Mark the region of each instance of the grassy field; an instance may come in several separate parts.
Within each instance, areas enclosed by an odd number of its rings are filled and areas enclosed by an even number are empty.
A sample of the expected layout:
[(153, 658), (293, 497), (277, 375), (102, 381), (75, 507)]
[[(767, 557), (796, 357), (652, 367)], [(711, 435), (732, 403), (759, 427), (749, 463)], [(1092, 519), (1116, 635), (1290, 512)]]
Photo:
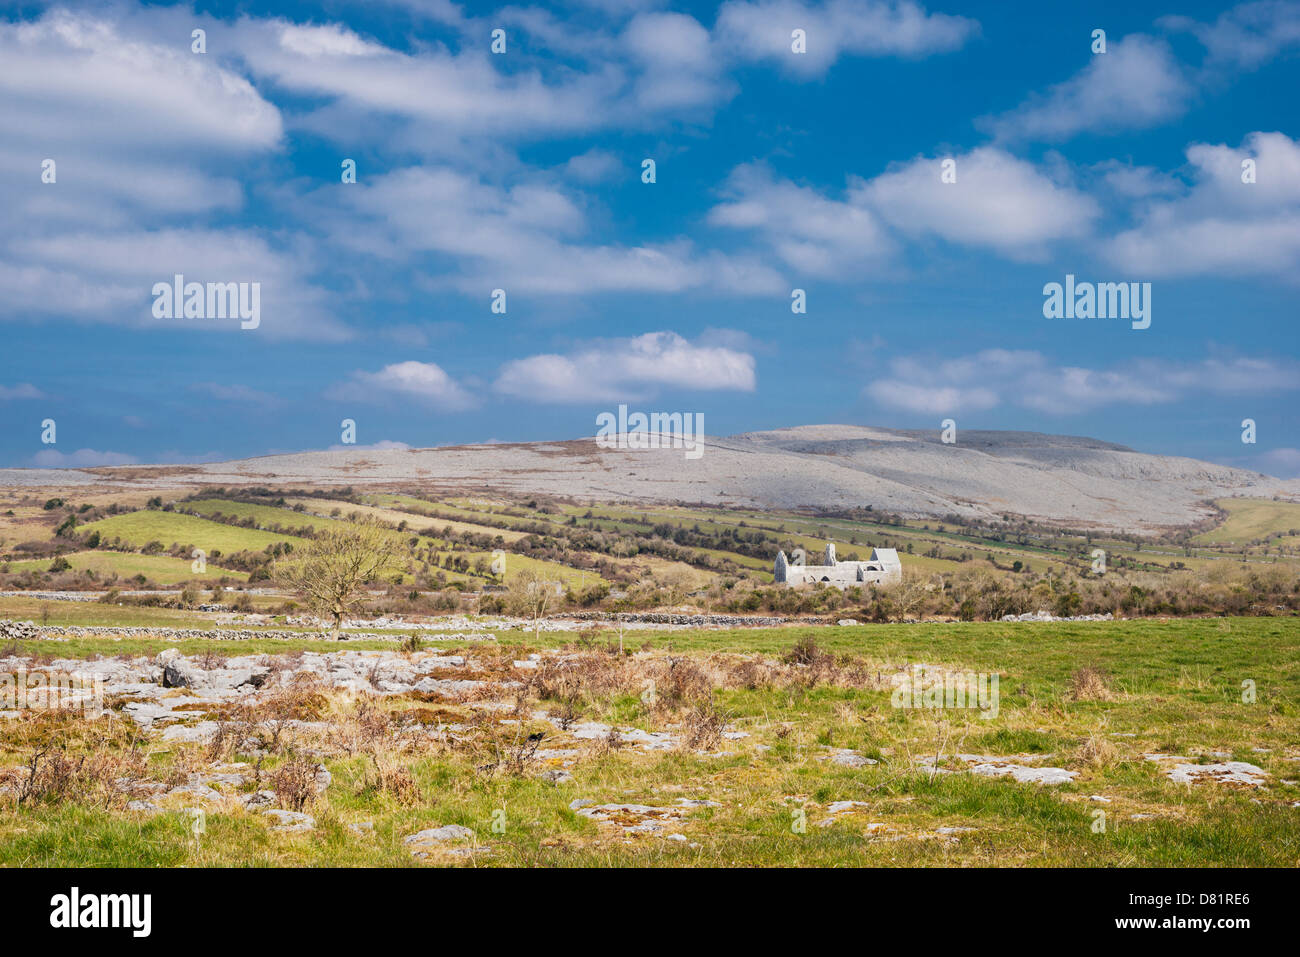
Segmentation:
[[(441, 518), (432, 518), (422, 513), (436, 509), (432, 503), (406, 496), (394, 495), (374, 495), (367, 498), (380, 504), (374, 505), (354, 505), (346, 502), (334, 503), (317, 501), (315, 507), (320, 508), (327, 505), (343, 508), (344, 514), (353, 511), (393, 524), (405, 521), (415, 529), (441, 531), (449, 527), (458, 533), (484, 534), (501, 537), (507, 543), (515, 542), (524, 537), (526, 533), (508, 528)], [(311, 507), (312, 500), (293, 500), (302, 502)]]
[(137, 548), (156, 541), (169, 548), (174, 544), (195, 546), (211, 554), (215, 552), (261, 551), (270, 545), (283, 541), (303, 541), (290, 536), (227, 525), (195, 516), (158, 510), (144, 510), (109, 517), (83, 526), (78, 530), (87, 534), (98, 531), (103, 539), (117, 538)]
[[(142, 626), (207, 629), (213, 628), (216, 618), (226, 613), (207, 613), (190, 610), (123, 604), (110, 604), (98, 602), (55, 601), (18, 595), (0, 596), (0, 618), (38, 622), (55, 626)], [(270, 614), (284, 601), (278, 595), (251, 595), (254, 612)], [(259, 630), (283, 630), (293, 632), (316, 631), (308, 628), (292, 628), (269, 620), (249, 627)], [(437, 633), (438, 626), (411, 626), (410, 633)], [(347, 631), (366, 631), (363, 627)]]
[[(316, 687), (274, 707), (324, 723), (284, 733), (261, 759), (240, 749), (220, 757), (259, 767), (263, 785), (307, 753), (326, 764), (333, 781), (306, 807), (316, 826), (306, 833), (272, 832), (265, 817), (228, 802), (208, 809), (205, 834), (196, 839), (179, 807), (153, 815), (126, 811), (111, 799), (38, 800), (22, 807), (0, 797), (0, 863), (9, 866), (355, 866), (812, 866), (1298, 866), (1300, 841), (1300, 624), (1294, 619), (1240, 618), (1059, 624), (941, 624), (627, 633), (634, 657), (610, 652), (614, 631), (565, 652), (569, 664), (544, 671), (521, 692), (505, 683), (529, 677), (508, 662), (534, 652), (548, 663), (570, 635), (544, 635), (543, 648), (517, 632), (495, 642), (437, 646), (464, 656), (489, 688), (470, 696), (395, 695), (376, 699)], [(212, 748), (140, 739), (121, 716), (94, 721), (47, 714), (0, 721), (0, 768), (19, 766), (36, 746), (58, 742), (74, 753), (123, 753), (142, 746), (149, 778), (175, 781), (214, 762)], [(916, 664), (999, 675), (998, 712), (894, 708), (890, 677)], [(1225, 759), (1249, 762), (1268, 774), (1266, 789), (1214, 782), (1175, 783), (1155, 754), (1182, 755), (1194, 766)], [(1074, 771), (1069, 784), (1035, 784), (971, 774), (962, 752)], [(168, 642), (80, 640), (57, 645), (26, 641), (16, 650), (84, 656), (151, 653)], [(449, 823), (470, 828), (474, 838), (417, 860), (403, 837)], [(621, 728), (623, 743), (587, 738), (535, 717), (538, 710)], [(211, 643), (218, 655), (337, 650), (337, 644)], [(604, 823), (575, 812), (574, 801), (650, 807), (609, 812)], [(656, 751), (637, 744), (631, 729), (678, 737), (677, 745)], [(531, 732), (542, 735), (541, 750), (516, 764), (505, 760)], [(687, 742), (711, 714), (736, 733)], [(563, 754), (573, 781), (551, 785), (540, 774), (561, 766)], [(875, 764), (843, 767), (829, 759), (850, 750)], [(368, 745), (340, 744), (377, 725), (387, 729)], [(799, 638), (813, 638), (794, 664), (782, 660)], [(1258, 697), (1243, 701), (1244, 681), (1252, 681)], [(712, 804), (673, 810), (681, 799)], [(662, 830), (627, 830), (648, 820)], [(927, 769), (932, 757), (948, 774)]]
[[(192, 560), (174, 558), (167, 556), (93, 550), (62, 555), (75, 571), (93, 571), (101, 583), (117, 575), (121, 580), (141, 575), (160, 585), (180, 584), (188, 581), (207, 582), (225, 578), (241, 581), (248, 579), (248, 574), (242, 571), (223, 569), (208, 563), (203, 573), (194, 573)], [(20, 573), (25, 570), (48, 571), (54, 559), (10, 562), (10, 572)]]
[[(152, 542), (204, 548), (212, 563), (207, 580), (222, 574), (215, 553), (260, 552), (275, 543), (303, 544), (290, 531), (340, 526), (358, 517), (391, 525), (403, 557), (380, 577), (385, 582), (434, 590), (453, 585), (474, 591), (498, 579), (483, 568), (494, 560), (493, 548), (460, 536), (486, 536), (498, 540), (512, 572), (525, 569), (577, 588), (602, 582), (624, 591), (644, 585), (636, 599), (660, 585), (674, 591), (676, 604), (693, 602), (678, 583), (697, 593), (712, 588), (709, 607), (743, 607), (722, 593), (737, 578), (770, 585), (776, 548), (803, 550), (813, 562), (827, 540), (835, 541), (840, 558), (868, 556), (872, 547), (898, 547), (906, 574), (913, 579), (960, 578), (987, 570), (1019, 583), (1075, 579), (1090, 575), (1093, 549), (1105, 550), (1110, 578), (1152, 593), (1161, 585), (1150, 577), (1194, 573), (1200, 581), (1221, 580), (1226, 573), (1245, 579), (1266, 564), (1300, 575), (1300, 539), (1286, 534), (1300, 523), (1300, 504), (1244, 499), (1221, 499), (1226, 518), (1222, 526), (1185, 541), (1173, 539), (1136, 543), (1100, 534), (1088, 536), (1041, 527), (973, 528), (936, 520), (855, 513), (854, 518), (709, 507), (602, 505), (465, 496), (423, 497), (418, 494), (366, 494), (358, 500), (273, 492), (254, 501), (236, 501), (215, 492), (193, 498), (174, 493), (153, 498), (148, 509), (99, 518), (110, 505), (143, 505), (142, 493), (123, 494), (120, 503), (109, 492), (96, 492), (45, 511), (41, 496), (15, 496), (0, 505), (0, 560), (9, 557), (11, 574), (46, 571), (49, 558), (32, 559), (25, 543), (38, 544), (38, 554), (53, 546), (76, 550), (79, 537), (96, 532), (136, 550)], [(74, 557), (72, 563), (127, 580), (141, 573), (162, 585), (179, 585), (187, 579), (187, 563), (160, 556)], [(17, 583), (18, 587), (53, 587), (57, 581), (48, 572), (43, 580)], [(256, 524), (250, 529), (208, 519), (217, 514)], [(55, 529), (70, 518), (79, 518), (72, 535), (55, 536)], [(1191, 609), (1238, 613), (1257, 609), (1221, 605)], [(255, 560), (240, 567), (265, 580)], [(156, 507), (159, 499), (173, 503), (175, 512)]]
[(100, 626), (107, 625), (200, 628), (211, 627), (214, 616), (196, 612), (147, 606), (115, 605), (97, 602), (49, 601), (37, 597), (13, 596), (0, 596), (0, 617), (16, 620), (28, 620), (58, 626)]
[(179, 503), (176, 508), (205, 517), (222, 515), (228, 518), (233, 516), (241, 520), (252, 519), (259, 528), (268, 528), (275, 525), (288, 528), (314, 528), (337, 527), (345, 524), (346, 520), (307, 514), (293, 509), (221, 499), (198, 499)]
[(1243, 543), (1278, 535), (1285, 535), (1293, 530), (1300, 530), (1300, 504), (1256, 499), (1229, 498), (1217, 500), (1215, 504), (1229, 513), (1227, 519), (1215, 529), (1195, 537), (1194, 542), (1205, 544)]

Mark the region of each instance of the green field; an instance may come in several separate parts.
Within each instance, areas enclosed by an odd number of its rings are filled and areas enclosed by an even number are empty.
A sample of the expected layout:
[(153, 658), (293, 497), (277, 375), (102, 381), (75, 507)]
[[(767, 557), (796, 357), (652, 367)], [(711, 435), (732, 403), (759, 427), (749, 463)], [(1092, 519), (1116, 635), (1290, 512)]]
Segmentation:
[(1286, 535), (1294, 531), (1300, 531), (1300, 504), (1257, 499), (1229, 498), (1218, 500), (1215, 504), (1229, 513), (1227, 519), (1215, 529), (1195, 537), (1194, 541), (1200, 544), (1244, 543), (1278, 535)]
[(227, 519), (234, 517), (242, 521), (252, 519), (259, 528), (275, 525), (298, 528), (306, 527), (319, 528), (346, 524), (341, 520), (316, 516), (286, 508), (222, 499), (198, 499), (182, 501), (175, 505), (178, 510), (209, 518), (221, 514)]
[[(1135, 543), (1099, 534), (1087, 536), (1041, 528), (992, 529), (858, 512), (853, 518), (712, 507), (591, 505), (462, 496), (440, 499), (412, 494), (367, 494), (354, 501), (271, 492), (263, 501), (233, 501), (220, 493), (175, 500), (173, 512), (155, 508), (116, 515), (75, 527), (77, 536), (97, 532), (136, 550), (151, 542), (199, 547), (208, 552), (260, 551), (277, 542), (301, 542), (287, 534), (297, 529), (341, 526), (359, 517), (390, 525), (404, 552), (418, 533), (410, 564), (400, 563), (382, 577), (391, 582), (400, 571), (403, 585), (414, 584), (418, 575), (435, 571), (423, 563), (463, 557), (472, 563), (465, 572), (439, 567), (443, 582), (475, 588), (492, 578), (472, 567), (480, 559), (492, 560), (492, 549), (455, 539), (472, 535), (498, 537), (513, 569), (529, 569), (574, 586), (601, 581), (589, 567), (598, 562), (619, 572), (603, 576), (620, 589), (668, 574), (673, 562), (685, 561), (697, 570), (696, 589), (736, 577), (767, 585), (776, 548), (803, 549), (812, 562), (829, 539), (843, 558), (855, 553), (865, 559), (873, 546), (898, 547), (907, 574), (914, 578), (963, 576), (984, 568), (1053, 579), (1089, 575), (1093, 548), (1105, 550), (1111, 576), (1192, 572), (1212, 579), (1231, 568), (1248, 575), (1264, 563), (1300, 571), (1300, 556), (1284, 534), (1300, 523), (1300, 504), (1244, 499), (1220, 500), (1227, 517), (1222, 526), (1187, 540)], [(52, 529), (66, 512), (42, 512), (20, 504), (9, 529), (45, 542), (56, 541)], [(11, 571), (47, 569), (49, 563), (12, 552)], [(157, 564), (153, 580), (163, 584), (183, 582), (182, 564), (169, 569)], [(255, 523), (251, 529), (208, 520), (217, 515)], [(1134, 579), (1134, 584), (1150, 591), (1153, 582)], [(96, 559), (124, 566), (132, 559)], [(569, 557), (554, 560), (557, 549)]]
[[(192, 560), (174, 558), (167, 556), (93, 550), (62, 555), (76, 571), (92, 570), (100, 583), (117, 575), (121, 580), (141, 575), (160, 585), (172, 585), (189, 581), (206, 582), (226, 578), (243, 581), (249, 577), (246, 572), (223, 569), (208, 563), (203, 573), (194, 573)], [(9, 562), (10, 571), (17, 574), (27, 570), (47, 572), (54, 559)]]
[[(268, 699), (269, 709), (311, 707), (327, 727), (277, 739), (258, 766), (264, 788), (305, 749), (329, 768), (332, 783), (305, 806), (316, 826), (306, 833), (278, 833), (233, 800), (208, 807), (205, 833), (196, 841), (179, 809), (154, 815), (125, 811), (119, 799), (53, 795), (21, 807), (0, 798), (0, 864), (11, 866), (701, 866), (1296, 867), (1300, 862), (1300, 670), (1300, 626), (1295, 619), (1237, 618), (1099, 623), (912, 625), (630, 633), (628, 645), (649, 647), (633, 658), (606, 651), (614, 631), (567, 650), (580, 678), (563, 699), (545, 683), (526, 691), (520, 720), (492, 704), (521, 694), (504, 686), (460, 700), (397, 695), (364, 705), (386, 713), (387, 733), (356, 746), (365, 695), (310, 691), (310, 698)], [(139, 747), (127, 721), (27, 717), (0, 723), (0, 771), (18, 766), (41, 742), (108, 756)], [(889, 677), (918, 664), (999, 675), (998, 712), (896, 708)], [(614, 747), (527, 716), (563, 707), (582, 721), (680, 736), (710, 713), (743, 735), (652, 751), (628, 739)], [(1157, 755), (1186, 755), (1193, 768), (1232, 759), (1260, 767), (1268, 787), (1234, 787), (1211, 780), (1176, 784)], [(491, 642), (436, 646), (465, 656), (489, 683), (518, 677), (508, 660), (574, 639), (550, 634), (539, 650), (516, 632), (502, 657)], [(219, 760), (206, 745), (151, 745), (142, 773), (154, 781), (181, 780)], [(962, 752), (1071, 771), (1072, 782), (1042, 785), (972, 774)], [(464, 846), (489, 850), (413, 858), (404, 836), (449, 823), (474, 831)], [(659, 830), (627, 831), (645, 812), (621, 811), (603, 825), (573, 811), (573, 802), (670, 809), (680, 798), (714, 804), (659, 817)], [(80, 639), (57, 646), (58, 655), (149, 654), (171, 643)], [(217, 655), (338, 650), (335, 643), (211, 643)], [(555, 786), (540, 779), (550, 749), (566, 756), (573, 780)], [(496, 766), (529, 732), (541, 735), (542, 750), (513, 764)], [(411, 734), (431, 720), (471, 730), (447, 736)], [(816, 640), (797, 665), (781, 661), (801, 636)], [(846, 749), (874, 763), (852, 767), (827, 760)], [(253, 768), (253, 756), (236, 751), (220, 757)], [(46, 652), (47, 642), (22, 642), (19, 654)], [(654, 675), (660, 696), (647, 698), (643, 686)], [(183, 651), (202, 656), (205, 642), (186, 642)], [(693, 676), (678, 692), (670, 674)], [(935, 757), (947, 773), (934, 774), (925, 763)], [(1258, 697), (1243, 700), (1247, 680)], [(1097, 677), (1080, 685), (1081, 668)]]
[(187, 628), (212, 626), (212, 617), (176, 609), (125, 605), (119, 606), (96, 602), (50, 601), (34, 597), (0, 596), (0, 618), (41, 622), (56, 626), (146, 626)]
[(195, 516), (157, 510), (142, 510), (103, 519), (80, 527), (78, 531), (87, 534), (98, 531), (103, 539), (119, 538), (124, 542), (138, 548), (156, 540), (168, 548), (175, 544), (199, 548), (211, 555), (218, 551), (226, 554), (241, 551), (258, 551), (282, 541), (302, 542), (298, 538), (256, 530), (226, 525)]
[(367, 502), (375, 502), (373, 506), (355, 506), (345, 502), (331, 503), (342, 507), (345, 515), (349, 509), (359, 509), (364, 514), (370, 514), (382, 520), (396, 523), (405, 519), (413, 528), (441, 530), (449, 527), (457, 533), (483, 534), (495, 536), (500, 535), (505, 542), (509, 543), (524, 537), (524, 533), (502, 526), (469, 522), (454, 519), (429, 517), (428, 512), (451, 512), (450, 508), (408, 496), (394, 495), (366, 495)]

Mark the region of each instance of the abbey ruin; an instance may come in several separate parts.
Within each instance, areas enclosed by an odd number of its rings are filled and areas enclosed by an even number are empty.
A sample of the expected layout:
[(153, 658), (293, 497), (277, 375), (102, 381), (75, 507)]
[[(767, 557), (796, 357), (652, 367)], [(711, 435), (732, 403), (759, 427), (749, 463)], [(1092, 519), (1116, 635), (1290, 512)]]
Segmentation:
[(801, 563), (801, 554), (797, 554), (795, 563), (790, 563), (783, 550), (779, 552), (774, 565), (774, 582), (792, 587), (807, 583), (823, 583), (842, 589), (869, 584), (882, 584), (900, 581), (902, 576), (901, 564), (896, 550), (887, 548), (873, 549), (869, 560), (837, 562), (834, 543), (828, 542), (824, 548), (821, 565), (808, 565)]

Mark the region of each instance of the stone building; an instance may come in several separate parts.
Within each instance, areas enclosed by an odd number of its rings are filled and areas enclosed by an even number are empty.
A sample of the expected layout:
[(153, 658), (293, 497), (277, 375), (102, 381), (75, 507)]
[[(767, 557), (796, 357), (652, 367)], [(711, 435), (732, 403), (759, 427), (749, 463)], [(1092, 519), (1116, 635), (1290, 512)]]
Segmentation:
[(901, 562), (895, 549), (872, 549), (870, 560), (837, 562), (834, 543), (828, 542), (825, 547), (820, 565), (791, 564), (783, 551), (779, 552), (775, 562), (774, 575), (775, 582), (792, 587), (807, 583), (824, 583), (841, 589), (872, 584), (884, 584), (900, 581), (902, 576)]

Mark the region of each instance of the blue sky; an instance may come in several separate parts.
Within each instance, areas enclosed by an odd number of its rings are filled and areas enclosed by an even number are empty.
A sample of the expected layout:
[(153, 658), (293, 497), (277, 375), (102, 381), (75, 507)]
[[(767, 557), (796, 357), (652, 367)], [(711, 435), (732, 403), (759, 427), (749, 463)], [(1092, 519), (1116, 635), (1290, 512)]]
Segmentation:
[[(1300, 3), (919, 4), (870, 0), (730, 0), (722, 5), (612, 2), (503, 7), (427, 0), (310, 3), (0, 5), (0, 215), (7, 239), (0, 263), (0, 465), (49, 466), (220, 459), (338, 445), (342, 418), (356, 420), (358, 444), (430, 445), (590, 436), (597, 415), (624, 402), (636, 410), (700, 412), (711, 435), (823, 422), (914, 428), (1021, 429), (1084, 435), (1291, 476), (1300, 475), (1300, 338), (1296, 333), (1300, 264)], [(261, 326), (246, 331), (231, 319), (156, 319), (152, 287), (180, 272), (190, 281), (260, 283)], [(1151, 328), (1116, 319), (1045, 319), (1043, 286), (1071, 274), (1081, 281), (1151, 283)], [(41, 444), (42, 420), (56, 420), (57, 444)], [(807, 314), (790, 312), (794, 288), (806, 290)], [(341, 183), (341, 162), (356, 160), (357, 183)], [(1240, 441), (1245, 418), (1257, 422), (1257, 444)], [(491, 53), (492, 30), (505, 30), (506, 53)], [(955, 160), (956, 183), (941, 183), (942, 160)], [(496, 288), (506, 291), (506, 314), (490, 310)], [(205, 30), (206, 53), (192, 51), (192, 30)], [(793, 30), (805, 31), (806, 53), (790, 50)], [(641, 182), (644, 159), (655, 160), (656, 182)], [(55, 183), (42, 182), (43, 160), (56, 160)], [(1242, 161), (1255, 162), (1255, 182), (1242, 183)], [(1095, 29), (1105, 30), (1106, 52), (1093, 52)]]

